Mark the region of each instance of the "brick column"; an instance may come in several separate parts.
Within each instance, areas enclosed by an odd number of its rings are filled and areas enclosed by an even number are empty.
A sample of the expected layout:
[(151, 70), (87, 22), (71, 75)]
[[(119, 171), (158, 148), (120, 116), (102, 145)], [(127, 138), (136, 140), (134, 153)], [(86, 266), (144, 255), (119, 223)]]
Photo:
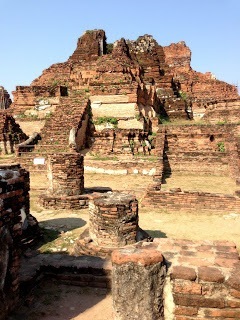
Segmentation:
[(68, 196), (79, 195), (83, 193), (84, 189), (84, 165), (83, 156), (77, 153), (63, 153), (59, 154), (53, 154), (48, 157), (48, 177), (50, 184), (49, 190), (51, 194)]
[(89, 201), (89, 234), (94, 243), (100, 246), (109, 247), (120, 247), (126, 245), (135, 243), (137, 241), (138, 221), (138, 200), (132, 195), (116, 192), (100, 195)]
[(152, 248), (150, 244), (140, 248), (130, 246), (113, 251), (112, 256), (112, 262), (113, 266), (112, 275), (112, 291), (115, 320), (159, 320), (164, 319), (163, 300), (163, 291), (164, 281), (166, 274), (166, 267), (164, 259), (160, 252)]

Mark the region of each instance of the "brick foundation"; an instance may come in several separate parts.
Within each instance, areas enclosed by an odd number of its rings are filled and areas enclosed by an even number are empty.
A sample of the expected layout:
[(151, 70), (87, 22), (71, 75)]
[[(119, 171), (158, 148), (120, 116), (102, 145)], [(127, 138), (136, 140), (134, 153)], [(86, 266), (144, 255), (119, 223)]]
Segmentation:
[[(126, 290), (126, 288), (131, 288), (131, 279), (139, 278), (139, 272), (137, 268), (135, 271), (135, 265), (143, 267), (145, 260), (150, 261), (150, 265), (156, 263), (156, 257), (163, 255), (164, 263), (168, 267), (167, 273), (161, 274), (165, 277), (164, 281), (163, 296), (161, 293), (162, 289), (152, 285), (152, 295), (147, 294), (147, 298), (159, 294), (159, 302), (164, 298), (164, 319), (161, 310), (161, 305), (158, 312), (155, 316), (151, 315), (145, 318), (146, 312), (142, 311), (141, 319), (189, 320), (198, 319), (239, 319), (240, 305), (240, 284), (239, 269), (240, 263), (239, 256), (234, 243), (226, 241), (196, 241), (165, 239), (154, 239), (153, 243), (142, 243), (122, 249), (122, 254), (117, 251), (113, 252), (112, 258), (113, 266), (113, 278), (112, 287), (116, 319), (136, 319), (135, 314), (136, 310), (141, 310), (150, 300), (143, 298), (141, 300), (142, 292), (138, 285), (139, 281), (134, 282), (133, 290)], [(130, 268), (131, 276), (128, 278), (128, 273), (121, 272), (119, 273), (115, 271), (116, 265), (121, 267), (125, 265)], [(132, 315), (128, 308), (133, 299), (129, 299), (133, 291), (135, 295), (134, 299), (138, 301), (136, 308), (132, 306)], [(128, 279), (128, 285), (123, 286), (122, 282), (116, 281), (119, 279)], [(140, 275), (147, 274), (147, 271), (142, 271)], [(120, 300), (118, 294), (125, 291), (125, 294), (120, 295)], [(156, 304), (150, 310), (154, 312)], [(154, 280), (154, 275), (152, 275), (150, 280)], [(147, 276), (144, 280), (148, 283)], [(149, 265), (145, 262), (145, 268)], [(125, 310), (123, 303), (125, 299)], [(162, 269), (158, 268), (159, 273)], [(144, 255), (140, 254), (144, 251)], [(148, 308), (144, 308), (149, 312)]]
[(234, 243), (226, 241), (193, 241), (165, 239), (155, 239), (153, 243), (163, 254), (169, 264), (164, 293), (165, 297), (165, 320), (172, 319), (178, 320), (185, 319), (239, 319), (240, 303), (240, 284), (239, 269), (240, 263), (239, 256)]

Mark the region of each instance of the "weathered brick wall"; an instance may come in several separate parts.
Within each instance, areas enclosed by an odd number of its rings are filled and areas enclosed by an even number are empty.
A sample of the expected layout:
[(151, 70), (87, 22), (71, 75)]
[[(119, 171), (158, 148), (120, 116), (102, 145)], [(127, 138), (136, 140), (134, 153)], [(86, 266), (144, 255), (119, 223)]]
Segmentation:
[(165, 56), (165, 61), (174, 71), (179, 73), (182, 72), (189, 72), (191, 68), (190, 66), (191, 62), (191, 51), (184, 41), (182, 41), (177, 43), (173, 43), (168, 46), (163, 47), (163, 49)]
[(39, 196), (39, 201), (40, 205), (44, 207), (44, 208), (57, 210), (60, 209), (70, 209), (75, 210), (84, 209), (88, 208), (89, 198), (89, 196), (85, 194), (81, 195), (65, 196), (59, 196), (51, 194), (43, 194)]
[(173, 189), (172, 191), (157, 191), (153, 189), (147, 191), (141, 204), (144, 206), (148, 206), (158, 208), (173, 210), (194, 211), (192, 210), (209, 211), (207, 212), (218, 211), (222, 212), (231, 211), (240, 211), (240, 198), (236, 196), (232, 195), (218, 194), (210, 193), (195, 191), (182, 191), (178, 190)]
[(91, 255), (105, 257), (109, 257), (115, 248), (125, 247), (126, 245), (133, 244), (140, 240), (147, 241), (151, 241), (152, 239), (148, 234), (138, 226), (138, 201), (134, 195), (120, 192), (107, 192), (103, 190), (101, 191), (105, 193), (97, 192), (88, 195), (89, 201), (89, 228), (85, 230), (85, 232), (80, 235), (79, 239), (75, 241), (72, 253), (77, 256), (82, 255)]
[(154, 239), (153, 244), (157, 245), (170, 265), (165, 283), (165, 304), (164, 308), (165, 312), (165, 320), (172, 319), (178, 320), (187, 319), (239, 319), (240, 313), (240, 296), (239, 255), (237, 251), (236, 246), (233, 242), (223, 241), (196, 241), (163, 239)]
[(1, 177), (0, 182), (0, 209), (1, 207), (0, 216), (0, 319), (5, 319), (6, 314), (10, 312), (16, 305), (19, 299), (19, 279), (20, 257), (21, 249), (20, 249), (22, 230), (22, 221), (29, 213), (29, 176), (28, 172), (21, 168), (17, 165), (0, 165), (0, 172)]
[[(89, 173), (94, 172), (94, 173), (115, 174), (131, 174), (150, 175), (154, 175), (156, 172), (156, 167), (159, 162), (157, 157), (148, 156), (133, 160), (120, 160), (116, 161), (112, 160), (104, 160), (85, 159), (84, 171)], [(147, 159), (150, 158), (150, 161)]]
[[(60, 86), (42, 86), (37, 85), (35, 86), (17, 86), (15, 91), (13, 91), (14, 103), (10, 106), (13, 111), (14, 115), (20, 115), (21, 116), (26, 110), (31, 109), (38, 105), (38, 101), (45, 98), (45, 99), (53, 97), (59, 97), (61, 94)], [(56, 100), (54, 104), (58, 104)]]
[(57, 63), (52, 65), (48, 68), (44, 70), (43, 69), (42, 75), (32, 81), (31, 86), (52, 86), (54, 87), (60, 85), (65, 86), (69, 86), (69, 79), (71, 74), (72, 68), (72, 63), (66, 62), (62, 62), (64, 63)]
[(128, 155), (135, 154), (148, 154), (155, 155), (155, 149), (148, 150), (148, 148), (146, 144), (146, 140), (148, 140), (148, 133), (142, 130), (138, 129), (105, 129), (101, 131), (96, 131), (93, 133), (92, 142), (93, 144), (90, 151), (94, 154), (104, 155), (125, 154), (130, 154)]
[(74, 61), (85, 60), (91, 60), (95, 58), (95, 59), (99, 56), (106, 52), (106, 39), (105, 32), (102, 30), (87, 30), (78, 40), (77, 47), (73, 54), (71, 55), (70, 59)]
[(226, 125), (204, 125), (196, 126), (192, 125), (180, 126), (174, 126), (170, 125), (165, 127), (165, 132), (164, 165), (164, 173), (170, 173), (176, 171), (209, 173), (220, 174), (229, 174), (229, 158), (232, 156), (230, 152), (231, 146), (235, 141), (230, 141), (228, 137), (232, 136), (235, 129), (236, 131), (236, 126)]
[(89, 234), (94, 243), (99, 246), (108, 247), (119, 247), (134, 243), (137, 241), (138, 222), (138, 202), (135, 197), (129, 194), (116, 192), (108, 194), (93, 196), (89, 203)]
[[(47, 152), (55, 151), (66, 152), (69, 148), (69, 138), (70, 132), (73, 128), (75, 134), (74, 135), (78, 140), (73, 141), (74, 147), (79, 150), (84, 147), (85, 139), (85, 132), (78, 133), (78, 131), (83, 129), (83, 122), (87, 117), (88, 99), (81, 97), (77, 102), (73, 99), (61, 98), (61, 103), (57, 106), (56, 110), (46, 122), (44, 127), (41, 132), (41, 141), (37, 147), (35, 151), (45, 151), (45, 147)], [(84, 121), (84, 125), (85, 131), (87, 126)], [(47, 149), (45, 145), (50, 145)]]
[(214, 124), (215, 123), (221, 123), (219, 122), (226, 123), (239, 123), (240, 103), (240, 99), (234, 99), (236, 100), (214, 102), (205, 106), (205, 110), (203, 118), (206, 121)]
[[(237, 88), (234, 86), (218, 80), (216, 78), (211, 72), (207, 72), (204, 74), (194, 71), (191, 67), (191, 51), (184, 41), (172, 44), (163, 48), (165, 56), (165, 60), (167, 64), (168, 64), (173, 75), (174, 80), (178, 83), (180, 90), (186, 93), (190, 97), (195, 99), (192, 101), (198, 100), (206, 103), (215, 99), (222, 99), (226, 98), (228, 100), (234, 98), (238, 98)], [(196, 113), (197, 111), (197, 103), (195, 106)]]

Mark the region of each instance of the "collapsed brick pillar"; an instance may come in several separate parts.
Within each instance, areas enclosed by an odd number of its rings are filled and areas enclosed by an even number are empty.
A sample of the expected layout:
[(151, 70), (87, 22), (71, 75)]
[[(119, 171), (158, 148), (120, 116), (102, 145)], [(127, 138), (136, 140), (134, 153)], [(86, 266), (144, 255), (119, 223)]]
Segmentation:
[(165, 261), (161, 253), (157, 250), (145, 247), (138, 248), (129, 246), (124, 248), (113, 251), (112, 256), (112, 262), (113, 266), (112, 275), (112, 291), (115, 320), (157, 320), (164, 319), (163, 298), (163, 293), (164, 281), (166, 274), (166, 268)]
[(101, 194), (93, 194), (89, 202), (89, 222), (88, 237), (85, 232), (75, 243), (73, 251), (74, 255), (80, 255), (84, 254), (91, 255), (96, 255), (105, 257), (110, 255), (112, 251), (120, 247), (136, 243), (141, 240), (152, 241), (152, 238), (143, 230), (138, 225), (138, 202), (134, 195), (117, 192), (111, 192), (113, 193)]
[(62, 153), (60, 154), (53, 154), (48, 157), (48, 176), (50, 187), (49, 185), (49, 190), (51, 194), (58, 195), (73, 196), (82, 194), (84, 190), (84, 165), (83, 156), (77, 153)]

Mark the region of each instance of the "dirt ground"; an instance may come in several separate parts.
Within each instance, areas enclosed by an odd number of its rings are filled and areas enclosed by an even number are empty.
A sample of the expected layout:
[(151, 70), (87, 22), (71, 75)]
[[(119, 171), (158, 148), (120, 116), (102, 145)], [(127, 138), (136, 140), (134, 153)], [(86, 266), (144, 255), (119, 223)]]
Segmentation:
[[(112, 320), (113, 316), (111, 295), (100, 289), (82, 288), (55, 283), (42, 283), (35, 293), (35, 298), (29, 307), (25, 306), (12, 316), (9, 320), (36, 320), (40, 319), (45, 320), (74, 320)], [(233, 240), (240, 251), (240, 212), (225, 212), (221, 214), (215, 214), (211, 212), (175, 212), (163, 210), (155, 210), (139, 207), (139, 226), (154, 237), (163, 237), (179, 239), (204, 240)], [(31, 178), (31, 212), (37, 219), (45, 232), (56, 233), (39, 249), (43, 252), (67, 252), (79, 235), (88, 226), (88, 209), (76, 211), (62, 210), (44, 210), (38, 205), (37, 196), (44, 191), (47, 185), (45, 175), (33, 174)], [(195, 190), (233, 194), (235, 190), (235, 182), (226, 177), (206, 176), (191, 176), (173, 175), (162, 188), (180, 187), (184, 190)], [(144, 176), (112, 176), (96, 174), (85, 174), (85, 187), (109, 187), (113, 190), (120, 190), (135, 193), (139, 200), (143, 194), (145, 189), (152, 181), (152, 177)]]
[[(151, 209), (146, 207), (142, 208), (140, 204), (139, 211), (139, 221), (140, 227), (147, 231), (154, 237), (163, 237), (183, 239), (202, 240), (229, 240), (234, 241), (240, 250), (240, 212), (227, 212), (221, 213), (195, 211), (189, 212), (178, 212), (163, 210)], [(67, 231), (69, 237), (71, 233), (75, 237), (87, 227), (88, 219), (88, 209), (76, 211), (60, 210), (44, 210), (38, 206), (37, 197), (39, 193), (43, 192), (46, 185), (46, 177), (35, 174), (31, 179), (31, 212), (44, 227), (56, 229), (62, 231), (62, 237), (66, 236)], [(166, 184), (161, 187), (165, 189), (180, 186), (184, 190), (194, 190), (232, 194), (234, 193), (236, 187), (235, 183), (231, 178), (218, 176), (185, 176), (176, 174), (168, 179)], [(146, 176), (112, 176), (101, 174), (85, 174), (85, 187), (109, 187), (113, 190), (120, 190), (128, 192), (135, 192), (137, 199), (141, 199), (145, 189), (152, 181), (152, 177)]]
[(43, 280), (36, 288), (25, 304), (13, 314), (9, 318), (9, 320), (78, 320), (113, 320), (112, 296), (104, 289), (98, 288), (86, 288), (69, 285), (65, 285), (51, 280)]

